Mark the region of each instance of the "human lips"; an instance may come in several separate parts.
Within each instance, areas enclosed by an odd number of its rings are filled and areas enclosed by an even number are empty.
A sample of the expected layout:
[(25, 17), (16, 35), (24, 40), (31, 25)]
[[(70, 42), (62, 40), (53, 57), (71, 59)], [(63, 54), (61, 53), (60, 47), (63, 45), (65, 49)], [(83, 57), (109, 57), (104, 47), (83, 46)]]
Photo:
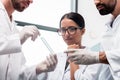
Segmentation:
[(65, 41), (68, 42), (72, 41), (72, 38), (66, 38)]
[(23, 2), (24, 7), (27, 8), (28, 7), (30, 3), (28, 2)]
[(72, 40), (70, 39), (64, 39), (67, 41)]
[(102, 5), (97, 5), (97, 9), (100, 10), (104, 8), (104, 6)]

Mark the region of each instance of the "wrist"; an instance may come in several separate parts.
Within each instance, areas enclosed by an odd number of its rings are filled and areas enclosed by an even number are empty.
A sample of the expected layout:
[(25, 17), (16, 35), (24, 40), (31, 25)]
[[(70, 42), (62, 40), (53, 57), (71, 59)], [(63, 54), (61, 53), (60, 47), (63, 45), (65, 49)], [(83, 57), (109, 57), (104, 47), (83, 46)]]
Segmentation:
[(100, 63), (99, 57), (99, 53), (97, 52), (95, 52), (96, 60), (95, 59), (96, 63)]
[(90, 60), (92, 64), (100, 63), (99, 57), (99, 53), (97, 52), (91, 51), (88, 53), (90, 57), (89, 62)]
[(43, 72), (41, 68), (38, 66), (36, 68), (36, 73), (37, 75), (42, 73)]
[(99, 52), (99, 59), (100, 63), (103, 63), (108, 64), (108, 63), (105, 52)]

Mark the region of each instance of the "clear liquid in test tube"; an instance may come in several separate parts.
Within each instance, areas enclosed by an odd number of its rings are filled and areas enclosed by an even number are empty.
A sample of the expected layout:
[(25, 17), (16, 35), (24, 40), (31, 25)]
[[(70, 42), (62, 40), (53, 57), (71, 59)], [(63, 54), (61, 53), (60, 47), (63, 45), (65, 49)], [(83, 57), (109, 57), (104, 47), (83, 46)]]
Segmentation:
[(54, 53), (53, 49), (52, 49), (44, 37), (40, 37), (42, 41), (47, 48), (50, 52), (50, 53)]

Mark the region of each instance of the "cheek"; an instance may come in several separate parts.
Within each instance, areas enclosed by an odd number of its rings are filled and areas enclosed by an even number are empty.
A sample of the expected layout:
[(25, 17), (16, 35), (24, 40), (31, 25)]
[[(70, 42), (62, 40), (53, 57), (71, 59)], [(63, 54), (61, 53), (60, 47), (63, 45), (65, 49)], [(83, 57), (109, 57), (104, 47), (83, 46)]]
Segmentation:
[(62, 35), (62, 39), (65, 39), (64, 35), (63, 37)]
[(80, 42), (82, 37), (81, 35), (76, 35), (75, 37), (75, 41), (78, 42)]
[(65, 42), (65, 37), (63, 36), (62, 37), (62, 38)]

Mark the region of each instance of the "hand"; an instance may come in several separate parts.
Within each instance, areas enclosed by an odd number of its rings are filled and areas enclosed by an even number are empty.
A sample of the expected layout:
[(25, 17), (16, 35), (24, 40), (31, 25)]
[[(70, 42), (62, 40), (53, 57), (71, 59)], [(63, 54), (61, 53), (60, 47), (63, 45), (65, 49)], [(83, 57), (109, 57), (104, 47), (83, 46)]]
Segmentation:
[(88, 51), (85, 49), (69, 49), (64, 52), (70, 55), (68, 55), (68, 60), (75, 63), (76, 64), (83, 64), (87, 65), (97, 63), (99, 63), (99, 53), (90, 51)]
[(50, 54), (49, 58), (48, 56), (46, 60), (39, 64), (38, 65), (36, 69), (36, 73), (39, 74), (43, 72), (48, 72), (53, 71), (56, 67), (58, 61), (57, 58), (56, 54)]
[(78, 49), (79, 47), (79, 45), (75, 44), (71, 44), (73, 45), (68, 45), (67, 49)]
[(22, 44), (30, 37), (32, 38), (30, 39), (34, 41), (37, 37), (39, 35), (40, 35), (39, 31), (36, 26), (32, 26), (31, 25), (27, 26), (23, 27), (23, 28), (20, 33), (20, 37), (21, 43)]

